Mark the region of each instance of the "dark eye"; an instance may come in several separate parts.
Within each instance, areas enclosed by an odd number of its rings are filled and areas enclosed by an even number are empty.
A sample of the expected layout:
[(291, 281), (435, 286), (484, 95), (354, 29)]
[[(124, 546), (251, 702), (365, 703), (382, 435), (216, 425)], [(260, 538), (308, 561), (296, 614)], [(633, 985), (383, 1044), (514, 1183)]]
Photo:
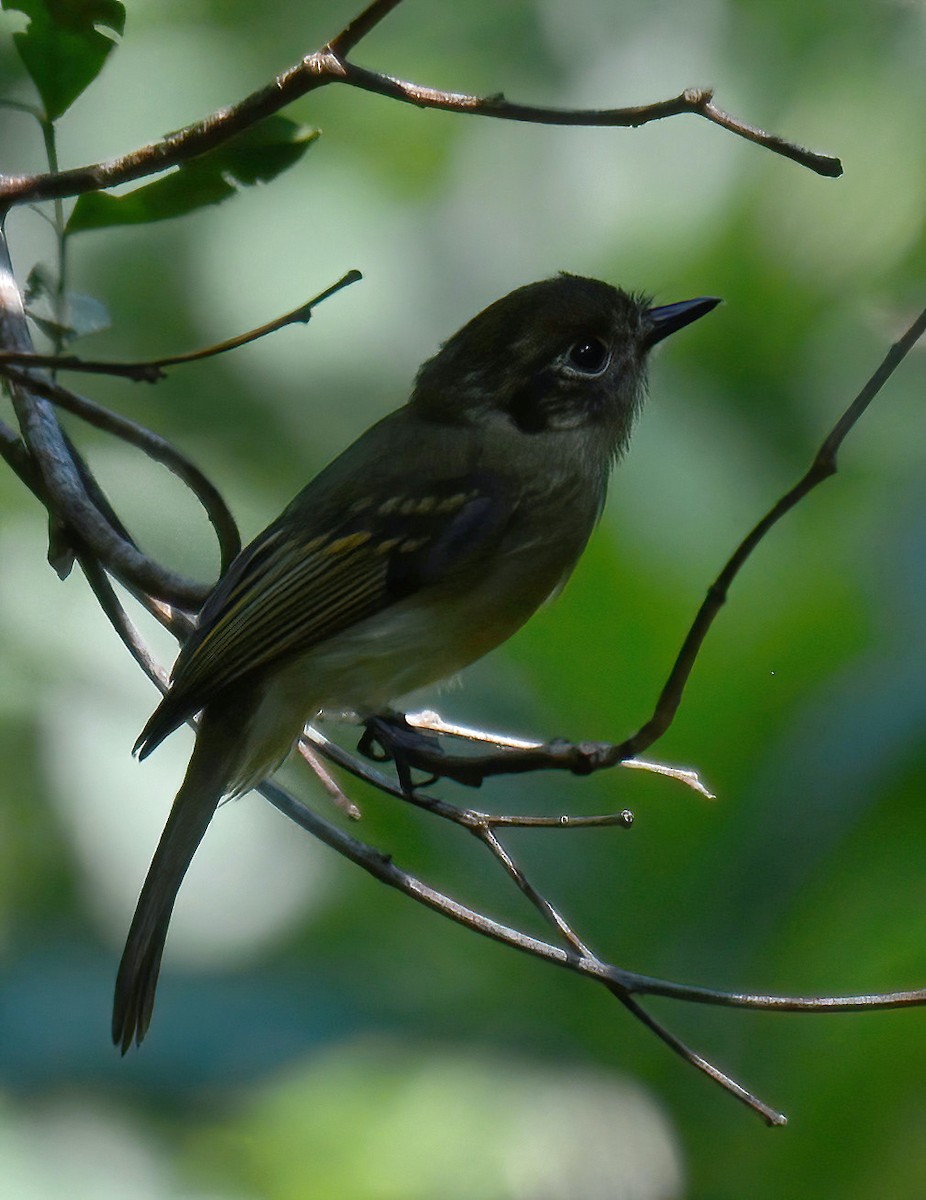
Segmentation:
[(603, 370), (609, 361), (609, 350), (605, 343), (596, 338), (584, 338), (572, 344), (565, 357), (569, 366), (578, 371), (589, 374), (596, 374)]

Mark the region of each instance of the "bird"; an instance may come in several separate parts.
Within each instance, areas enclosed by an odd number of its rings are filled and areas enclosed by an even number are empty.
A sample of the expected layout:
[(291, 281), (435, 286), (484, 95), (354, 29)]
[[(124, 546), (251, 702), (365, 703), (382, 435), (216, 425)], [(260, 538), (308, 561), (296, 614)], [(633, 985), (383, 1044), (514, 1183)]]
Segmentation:
[(374, 719), (407, 693), (456, 674), (510, 637), (567, 580), (603, 510), (611, 468), (624, 452), (644, 397), (648, 353), (659, 341), (711, 311), (721, 301), (709, 296), (665, 305), (592, 278), (563, 273), (513, 290), (471, 319), (419, 368), (408, 402), (373, 425), (319, 473), (234, 560), (206, 600), (172, 670), (170, 687), (144, 728), (134, 749), (142, 760), (179, 726), (199, 715), (195, 747), (142, 888), (117, 974), (112, 1019), (112, 1038), (123, 1054), (148, 1033), (168, 926), (181, 883), (219, 803), (254, 788), (282, 762), (308, 722), (327, 711)]

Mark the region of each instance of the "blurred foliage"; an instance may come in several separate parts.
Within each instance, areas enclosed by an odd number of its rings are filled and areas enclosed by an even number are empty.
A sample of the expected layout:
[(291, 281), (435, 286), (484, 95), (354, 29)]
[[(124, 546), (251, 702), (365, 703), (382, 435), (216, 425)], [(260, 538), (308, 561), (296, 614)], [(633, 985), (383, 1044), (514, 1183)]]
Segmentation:
[[(653, 367), (650, 402), (600, 528), (566, 593), (437, 703), (460, 720), (549, 735), (617, 738), (643, 722), (705, 588), (737, 540), (802, 471), (822, 436), (923, 300), (926, 8), (904, 0), (762, 4), (760, 0), (408, 3), (357, 48), (356, 61), (424, 83), (558, 105), (639, 103), (709, 81), (724, 109), (844, 159), (845, 178), (825, 181), (691, 117), (631, 131), (548, 129), (418, 111), (334, 86), (304, 99), (286, 115), (324, 131), (311, 156), (265, 187), (176, 221), (83, 233), (71, 243), (70, 282), (106, 303), (114, 324), (83, 344), (96, 355), (130, 358), (174, 353), (231, 335), (287, 310), (356, 265), (366, 282), (327, 302), (309, 325), (172, 375), (155, 390), (114, 380), (81, 380), (81, 388), (173, 439), (211, 472), (251, 536), (346, 442), (404, 398), (416, 365), (468, 317), (510, 288), (566, 267), (672, 299), (718, 293), (727, 306), (668, 344)], [(926, 1191), (926, 1012), (794, 1017), (657, 1005), (677, 1031), (791, 1117), (787, 1130), (771, 1131), (678, 1061), (597, 989), (447, 925), (314, 846), (251, 796), (218, 814), (184, 888), (170, 939), (156, 1020), (142, 1051), (120, 1061), (106, 1038), (112, 979), (131, 909), (190, 744), (180, 733), (141, 768), (128, 751), (154, 700), (76, 576), (60, 585), (44, 563), (45, 518), (13, 478), (0, 474), (0, 966), (0, 1147), (5, 1183), (20, 1200), (50, 1197), (476, 1197), (921, 1197)], [(923, 353), (905, 363), (845, 446), (839, 472), (779, 528), (747, 567), (709, 639), (659, 757), (699, 768), (720, 799), (713, 805), (641, 773), (498, 780), (479, 803), (524, 811), (635, 809), (634, 829), (522, 833), (511, 841), (526, 867), (601, 954), (637, 970), (735, 989), (819, 993), (882, 991), (926, 982), (923, 776), (926, 769), (926, 509)], [(356, 10), (347, 0), (282, 1), (260, 17), (252, 4), (137, 0), (103, 73), (57, 123), (62, 168), (119, 154), (241, 96), (332, 35)], [(215, 571), (215, 554), (197, 507), (161, 471), (90, 430), (69, 426), (142, 544), (199, 578)], [(365, 793), (359, 834), (492, 914), (537, 926), (469, 838)], [(27, 115), (0, 109), (5, 172), (42, 169), (42, 139)], [(21, 274), (54, 256), (48, 225), (32, 211), (15, 211), (8, 224)], [(22, 13), (2, 13), (0, 76), (7, 97), (35, 102), (9, 34), (23, 29)], [(308, 795), (313, 785), (292, 765), (287, 776)]]

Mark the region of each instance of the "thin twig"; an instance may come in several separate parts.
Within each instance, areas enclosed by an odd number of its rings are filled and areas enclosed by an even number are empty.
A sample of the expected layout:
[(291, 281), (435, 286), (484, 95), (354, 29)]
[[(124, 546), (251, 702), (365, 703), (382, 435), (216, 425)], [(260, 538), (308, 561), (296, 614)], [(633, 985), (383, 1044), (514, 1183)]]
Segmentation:
[[(334, 828), (289, 793), (271, 781), (265, 781), (258, 789), (280, 812), (382, 882), (398, 890), (423, 905), (486, 937), (603, 983), (634, 1016), (650, 1028), (672, 1050), (755, 1111), (770, 1124), (784, 1124), (784, 1116), (770, 1108), (702, 1056), (692, 1050), (646, 1012), (630, 993), (634, 976), (583, 952), (584, 946), (576, 935), (572, 953), (497, 922), (443, 894), (397, 866), (391, 857)], [(551, 914), (549, 919), (556, 925), (558, 914)]]
[(310, 745), (325, 758), (382, 792), (467, 828), (540, 828), (572, 829), (615, 826), (626, 829), (633, 825), (633, 813), (626, 809), (619, 812), (594, 815), (532, 815), (514, 814), (498, 815), (467, 807), (459, 806), (416, 789), (411, 795), (406, 794), (396, 781), (353, 755), (323, 733), (316, 726), (308, 725), (303, 732), (302, 741)]
[[(454, 722), (448, 722), (436, 711), (429, 709), (404, 714), (407, 722), (415, 728), (460, 739), (472, 744), (488, 744), (499, 750), (517, 750), (534, 751), (542, 748), (545, 744), (535, 739), (520, 738), (484, 730)], [(674, 779), (707, 799), (717, 799), (704, 784), (696, 771), (642, 759), (634, 758), (622, 760), (618, 765)]]
[(670, 99), (637, 106), (604, 109), (568, 110), (514, 103), (501, 94), (485, 97), (449, 92), (422, 86), (344, 63), (345, 72), (340, 82), (420, 107), (528, 123), (562, 126), (637, 128), (651, 122), (685, 114), (700, 116), (751, 142), (790, 159), (820, 175), (833, 178), (841, 176), (844, 170), (839, 159), (807, 149), (728, 114), (713, 104), (713, 89), (693, 87)]
[(486, 827), (481, 827), (470, 830), (500, 864), (508, 876), (554, 930), (579, 957), (592, 958), (592, 953), (584, 942), (551, 902), (531, 883), (500, 840), (495, 832)]
[(638, 975), (629, 990), (639, 994), (668, 996), (673, 999), (714, 1006), (764, 1011), (804, 1013), (839, 1012), (844, 1013), (920, 1007), (926, 1004), (926, 988), (901, 990), (888, 993), (873, 993), (844, 996), (792, 996), (757, 993), (739, 993), (692, 985), (680, 984), (651, 977)]
[(337, 808), (352, 820), (360, 820), (362, 815), (361, 809), (344, 791), (327, 766), (320, 753), (306, 741), (300, 738), (296, 750), (313, 772)]
[[(602, 983), (635, 1015), (686, 1061), (698, 1068), (772, 1124), (784, 1124), (784, 1116), (765, 1104), (668, 1031), (639, 1005), (635, 995), (654, 994), (716, 1005), (803, 1012), (855, 1011), (926, 1005), (926, 989), (882, 995), (820, 998), (779, 997), (724, 993), (711, 989), (694, 988), (627, 972), (578, 949), (581, 939), (568, 951), (496, 921), (442, 893), (397, 866), (392, 857), (331, 826), (291, 794), (272, 781), (265, 781), (258, 790), (284, 815), (379, 880), (429, 908), (479, 934)], [(548, 918), (558, 926), (560, 918), (555, 912)]]
[(351, 20), (344, 30), (328, 43), (326, 49), (340, 59), (345, 59), (352, 49), (395, 8), (400, 4), (402, 0), (373, 0), (359, 15)]
[(311, 318), (313, 309), (337, 291), (363, 278), (359, 270), (351, 269), (339, 280), (313, 298), (288, 313), (247, 332), (198, 350), (157, 359), (128, 362), (83, 359), (73, 355), (48, 355), (18, 351), (0, 351), (0, 372), (6, 367), (18, 365), (124, 377), (134, 381), (154, 383), (165, 377), (165, 368), (202, 360), (228, 352), (255, 341), (294, 323), (307, 324)]
[(533, 123), (579, 126), (638, 127), (649, 122), (687, 113), (700, 116), (731, 132), (825, 176), (836, 177), (843, 172), (838, 159), (811, 151), (735, 118), (714, 105), (711, 89), (691, 87), (670, 100), (625, 108), (565, 110), (512, 103), (501, 96), (480, 97), (428, 88), (355, 66), (345, 56), (398, 4), (400, 0), (376, 0), (322, 49), (308, 54), (262, 89), (192, 125), (118, 158), (57, 173), (0, 177), (0, 211), (25, 202), (80, 195), (155, 174), (206, 153), (313, 90), (338, 82), (420, 107)]
[(485, 825), (491, 829), (503, 828), (535, 828), (580, 829), (614, 827), (628, 829), (634, 824), (634, 814), (629, 808), (615, 812), (586, 815), (574, 815), (563, 813), (559, 815), (551, 816), (508, 814), (485, 814)]
[(685, 1061), (706, 1075), (742, 1103), (756, 1113), (771, 1127), (787, 1125), (787, 1117), (782, 1113), (770, 1107), (673, 1034), (641, 1006), (638, 1002), (618, 988), (609, 985), (609, 989), (631, 1013)]
[(674, 719), (694, 663), (710, 627), (726, 599), (732, 583), (750, 556), (774, 525), (800, 502), (810, 491), (837, 472), (837, 453), (845, 438), (903, 360), (926, 330), (926, 310), (924, 310), (892, 347), (825, 439), (807, 472), (773, 507), (742, 541), (710, 588), (681, 649), (651, 718), (638, 732), (615, 748), (616, 760), (644, 751), (664, 733)]

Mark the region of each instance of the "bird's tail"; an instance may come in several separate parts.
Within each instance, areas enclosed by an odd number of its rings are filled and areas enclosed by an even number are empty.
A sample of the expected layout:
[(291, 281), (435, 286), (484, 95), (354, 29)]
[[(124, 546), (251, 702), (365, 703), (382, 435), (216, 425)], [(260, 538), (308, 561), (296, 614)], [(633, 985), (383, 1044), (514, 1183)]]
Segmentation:
[(226, 791), (229, 771), (229, 758), (235, 756), (226, 722), (207, 709), (203, 714), (191, 760), (151, 863), (134, 915), (117, 975), (112, 1022), (112, 1040), (125, 1053), (133, 1042), (141, 1044), (150, 1023), (161, 960), (173, 908), (182, 881), (216, 808)]

